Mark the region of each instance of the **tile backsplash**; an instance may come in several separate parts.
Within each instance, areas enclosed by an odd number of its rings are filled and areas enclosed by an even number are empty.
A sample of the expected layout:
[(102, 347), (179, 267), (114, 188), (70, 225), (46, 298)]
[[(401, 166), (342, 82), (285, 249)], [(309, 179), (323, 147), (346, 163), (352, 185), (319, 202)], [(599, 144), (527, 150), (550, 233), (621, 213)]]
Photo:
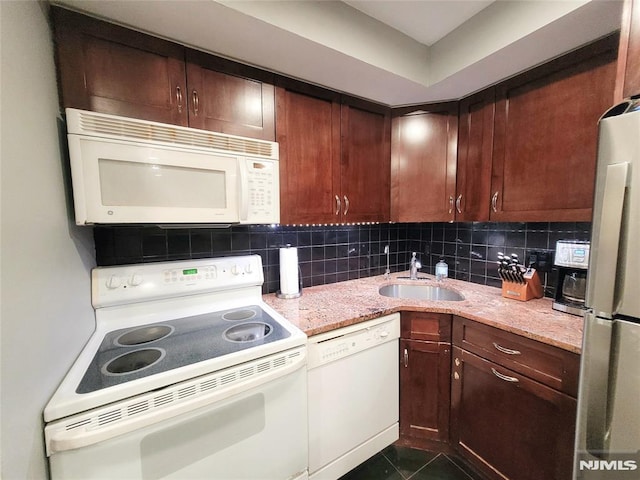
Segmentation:
[[(520, 259), (525, 259), (528, 252), (535, 250), (550, 253), (552, 262), (556, 240), (561, 239), (589, 240), (591, 223), (511, 223), (469, 222), (465, 223), (426, 223), (326, 226), (235, 226), (224, 229), (161, 229), (157, 227), (138, 226), (94, 227), (97, 265), (102, 266), (237, 255), (257, 254), (262, 257), (265, 279), (263, 292), (270, 293), (279, 290), (279, 247), (289, 244), (297, 247), (303, 287), (325, 284), (382, 274), (386, 269), (387, 257), (383, 252), (386, 244), (390, 246), (389, 265), (391, 272), (407, 271), (412, 252), (416, 251), (423, 264), (422, 272), (433, 274), (435, 265), (442, 256), (449, 265), (449, 277), (494, 286), (500, 286), (495, 263), (499, 251), (508, 254), (517, 253)], [(554, 288), (554, 274), (544, 275), (547, 296), (551, 296)]]

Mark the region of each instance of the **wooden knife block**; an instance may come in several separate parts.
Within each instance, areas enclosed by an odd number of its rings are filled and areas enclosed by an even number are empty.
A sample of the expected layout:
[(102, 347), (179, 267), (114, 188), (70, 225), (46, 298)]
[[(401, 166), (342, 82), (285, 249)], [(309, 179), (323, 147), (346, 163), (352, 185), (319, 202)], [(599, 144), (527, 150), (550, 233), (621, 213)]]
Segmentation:
[(531, 299), (539, 298), (543, 298), (543, 290), (540, 278), (535, 269), (530, 269), (525, 275), (525, 283), (521, 284), (514, 282), (502, 281), (502, 297), (523, 301), (527, 301)]

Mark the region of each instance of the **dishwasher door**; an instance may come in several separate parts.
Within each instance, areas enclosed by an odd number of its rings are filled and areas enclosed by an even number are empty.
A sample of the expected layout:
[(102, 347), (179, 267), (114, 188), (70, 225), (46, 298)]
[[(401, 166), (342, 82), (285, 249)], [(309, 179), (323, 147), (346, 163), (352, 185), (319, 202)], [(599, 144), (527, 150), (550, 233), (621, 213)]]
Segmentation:
[(310, 338), (308, 345), (309, 361), (308, 365), (309, 467), (310, 478), (334, 480), (366, 460), (399, 438), (399, 389), (398, 342), (400, 330), (399, 314), (394, 314)]

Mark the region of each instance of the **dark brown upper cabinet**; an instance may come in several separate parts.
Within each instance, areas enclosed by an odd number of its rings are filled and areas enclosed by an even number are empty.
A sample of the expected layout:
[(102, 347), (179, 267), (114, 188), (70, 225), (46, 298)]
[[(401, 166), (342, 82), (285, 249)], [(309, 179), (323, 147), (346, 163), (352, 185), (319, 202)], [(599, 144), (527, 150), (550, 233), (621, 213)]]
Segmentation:
[(277, 86), (276, 93), (276, 136), (280, 149), (280, 174), (281, 224), (334, 223), (340, 221), (340, 106), (338, 98), (325, 98), (297, 92)]
[(275, 140), (273, 74), (211, 55), (188, 49), (183, 46), (53, 6), (52, 12), (55, 34), (62, 106), (82, 109), (269, 140)]
[(182, 46), (60, 8), (52, 7), (51, 12), (54, 24), (60, 93), (62, 106), (185, 126), (188, 122), (184, 50)]
[(640, 94), (640, 2), (637, 0), (625, 0), (623, 9), (617, 68), (615, 99), (616, 103), (627, 97)]
[(458, 149), (457, 153), (455, 217), (458, 221), (489, 221), (492, 158), (495, 108), (495, 88), (490, 88), (482, 92), (466, 98), (461, 101), (459, 106)]
[(613, 103), (618, 36), (613, 35), (568, 54), (533, 70), (502, 83), (496, 87), (495, 130), (494, 134), (490, 218), (495, 221), (587, 221), (591, 219), (596, 156), (597, 120)]
[(389, 109), (354, 100), (345, 102), (341, 96), (336, 93), (308, 86), (297, 89), (288, 84), (276, 89), (276, 136), (280, 146), (281, 198), (281, 222), (288, 224), (379, 222), (389, 220), (389, 196), (390, 120)]
[(456, 184), (456, 160), (458, 125), (458, 103), (446, 103), (434, 105), (395, 109), (392, 124), (391, 189), (391, 220), (397, 222), (430, 222), (451, 221), (455, 220)]
[(189, 105), (189, 123), (190, 127), (267, 140), (275, 140), (275, 96), (273, 82), (273, 75), (262, 71), (201, 52), (187, 49), (186, 54), (187, 64), (187, 97)]
[(351, 101), (341, 106), (341, 147), (342, 151), (341, 168), (342, 221), (351, 223), (356, 222), (388, 222), (390, 217), (390, 199), (391, 121), (389, 108), (375, 108), (371, 105), (365, 105), (361, 102)]

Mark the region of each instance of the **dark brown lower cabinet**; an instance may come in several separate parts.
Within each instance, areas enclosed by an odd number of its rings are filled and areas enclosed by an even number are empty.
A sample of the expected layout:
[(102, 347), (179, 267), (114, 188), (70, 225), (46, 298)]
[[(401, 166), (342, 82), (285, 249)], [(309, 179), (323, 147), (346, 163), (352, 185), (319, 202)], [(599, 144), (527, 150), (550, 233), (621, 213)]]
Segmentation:
[(401, 339), (400, 344), (401, 362), (400, 381), (402, 386), (400, 397), (400, 436), (412, 441), (419, 447), (425, 440), (448, 442), (450, 392), (449, 385), (451, 353), (451, 344), (443, 343)]
[(454, 448), (469, 462), (490, 478), (520, 480), (563, 480), (571, 478), (573, 444), (575, 427), (576, 399), (509, 369), (454, 346), (452, 369), (451, 440)]
[(400, 361), (400, 443), (406, 446), (432, 450), (447, 450), (449, 437), (450, 386), (451, 364), (451, 315), (422, 312), (403, 312), (401, 318)]

